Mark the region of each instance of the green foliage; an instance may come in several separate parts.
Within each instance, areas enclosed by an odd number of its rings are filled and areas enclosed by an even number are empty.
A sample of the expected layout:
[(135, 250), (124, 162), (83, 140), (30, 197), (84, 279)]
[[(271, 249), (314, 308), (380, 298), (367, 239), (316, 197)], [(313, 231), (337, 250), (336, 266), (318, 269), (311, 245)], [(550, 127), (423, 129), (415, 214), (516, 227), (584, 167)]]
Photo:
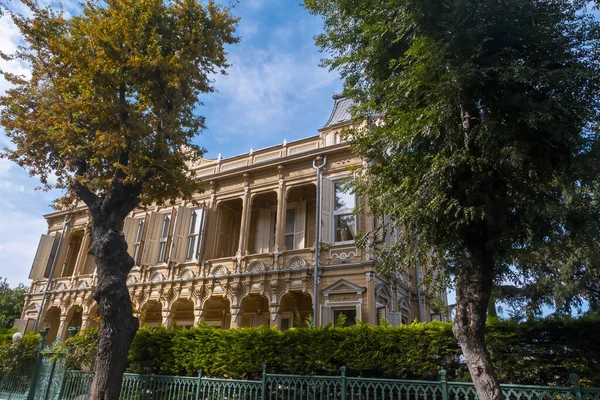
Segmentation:
[(18, 330), (17, 329), (9, 328), (0, 328), (0, 345), (7, 342), (11, 340), (14, 333), (18, 332)]
[(492, 321), (488, 324), (488, 332), (486, 338), (498, 376), (504, 382), (520, 382), (539, 385), (569, 385), (568, 374), (574, 372), (580, 375), (582, 384), (588, 386), (600, 386), (600, 343), (597, 338), (597, 333), (600, 328), (600, 319), (584, 317), (576, 320), (566, 318), (552, 319), (524, 323)]
[(11, 328), (13, 324), (14, 319), (20, 318), (22, 309), (24, 302), (24, 296), (27, 289), (22, 283), (11, 289), (8, 284), (5, 277), (3, 281), (0, 276), (0, 328)]
[(15, 376), (27, 377), (34, 368), (40, 341), (40, 334), (26, 333), (21, 339), (0, 344), (0, 374)]
[(335, 326), (338, 327), (344, 327), (346, 324), (347, 318), (345, 314), (340, 312), (336, 320)]
[[(5, 150), (4, 155), (40, 177), (43, 187), (65, 189), (67, 205), (77, 194), (91, 207), (91, 194), (114, 193), (121, 182), (145, 203), (190, 196), (199, 189), (198, 182), (190, 177), (189, 162), (203, 151), (191, 141), (204, 127), (204, 118), (197, 111), (200, 95), (213, 91), (211, 74), (222, 73), (228, 67), (224, 46), (239, 41), (234, 35), (237, 19), (230, 14), (230, 10), (213, 2), (152, 0), (148, 1), (117, 0), (105, 2), (93, 0), (81, 3), (81, 12), (72, 16), (48, 7), (42, 8), (32, 1), (26, 2), (27, 16), (9, 13), (27, 44), (2, 57), (22, 62), (33, 72), (28, 77), (2, 73), (12, 86), (0, 99), (2, 106), (0, 121), (15, 146)], [(56, 183), (48, 182), (48, 174), (56, 174)]]
[[(535, 288), (526, 292), (530, 310), (539, 311), (542, 305), (551, 305), (566, 313), (584, 301), (597, 302), (600, 291), (598, 266), (600, 211), (597, 196), (600, 172), (598, 122), (600, 82), (599, 22), (589, 12), (587, 2), (566, 0), (546, 1), (530, 0), (486, 1), (409, 0), (368, 2), (349, 0), (304, 0), (308, 10), (324, 19), (324, 32), (317, 37), (317, 43), (327, 55), (323, 65), (339, 71), (345, 83), (345, 94), (356, 100), (355, 116), (361, 119), (376, 116), (377, 122), (348, 133), (353, 148), (369, 162), (361, 181), (354, 183), (358, 193), (368, 199), (370, 211), (378, 217), (389, 216), (384, 231), (398, 228), (399, 241), (391, 251), (380, 254), (383, 269), (393, 269), (400, 265), (418, 265), (441, 268), (437, 276), (458, 275), (465, 267), (487, 276), (480, 290), (486, 298), (494, 276), (497, 282), (509, 281), (519, 287), (530, 286)], [(461, 282), (457, 281), (457, 306), (462, 304)], [(376, 240), (376, 231), (363, 240)]]
[[(314, 329), (296, 328), (281, 332), (265, 327), (227, 330), (206, 326), (188, 329), (143, 328), (139, 330), (129, 353), (128, 372), (195, 376), (200, 368), (206, 376), (219, 377), (258, 379), (264, 362), (273, 373), (308, 375), (337, 375), (341, 366), (347, 366), (350, 376), (438, 380), (437, 371), (441, 368), (448, 370), (448, 379), (463, 381), (470, 379), (466, 366), (460, 360), (461, 351), (452, 333), (450, 323), (433, 322), (426, 324), (415, 323), (398, 327), (383, 324), (375, 327), (364, 324), (339, 329), (330, 326)], [(600, 347), (596, 337), (600, 327), (600, 319), (586, 317), (574, 320), (570, 319), (545, 320), (522, 323), (493, 320), (488, 323), (486, 338), (500, 382), (542, 385), (569, 385), (568, 375), (574, 372), (580, 375), (583, 385), (600, 386)], [(89, 364), (83, 352), (93, 352), (98, 329), (90, 329), (66, 341), (63, 348), (69, 366), (73, 366), (73, 361), (81, 362), (85, 366)]]
[(98, 335), (99, 329), (96, 327), (84, 329), (74, 336), (68, 339), (63, 343), (55, 348), (56, 352), (60, 352), (65, 360), (66, 369), (80, 369), (93, 370), (96, 359), (96, 354), (98, 342)]
[(162, 328), (152, 328), (142, 327), (138, 331), (132, 344), (128, 359), (129, 363), (129, 371), (140, 374), (150, 372), (150, 373), (166, 375), (176, 375), (174, 358), (175, 354), (173, 348), (173, 337), (183, 330), (179, 329), (172, 331)]

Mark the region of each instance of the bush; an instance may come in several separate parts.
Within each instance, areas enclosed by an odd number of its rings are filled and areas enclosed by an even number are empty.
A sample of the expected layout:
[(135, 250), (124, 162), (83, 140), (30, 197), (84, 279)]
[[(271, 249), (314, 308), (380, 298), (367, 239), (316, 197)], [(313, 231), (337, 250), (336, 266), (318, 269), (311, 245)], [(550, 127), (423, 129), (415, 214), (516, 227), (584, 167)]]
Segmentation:
[(65, 360), (66, 369), (90, 370), (94, 369), (98, 340), (98, 334), (99, 330), (97, 327), (93, 327), (82, 330), (74, 336), (65, 341), (62, 345), (57, 346), (54, 350), (61, 353)]
[(18, 332), (18, 330), (14, 328), (0, 328), (0, 345), (11, 341), (14, 334), (14, 333)]
[[(128, 372), (195, 376), (200, 368), (206, 376), (217, 377), (259, 379), (264, 362), (272, 373), (307, 375), (338, 375), (341, 366), (347, 366), (349, 376), (437, 380), (439, 368), (447, 369), (449, 380), (470, 380), (467, 368), (461, 361), (461, 351), (452, 333), (450, 323), (433, 322), (425, 324), (418, 323), (397, 327), (360, 324), (346, 328), (334, 328), (330, 326), (314, 329), (296, 328), (281, 332), (265, 327), (227, 330), (206, 326), (189, 329), (142, 328), (137, 333), (128, 356)], [(501, 382), (543, 385), (570, 385), (568, 375), (573, 372), (579, 374), (583, 385), (600, 386), (600, 346), (596, 336), (600, 328), (600, 319), (582, 318), (575, 320), (546, 320), (518, 324), (505, 321), (491, 321), (487, 327), (488, 347)], [(64, 343), (67, 353), (73, 351), (68, 343), (81, 336), (92, 338), (84, 332)], [(96, 346), (81, 339), (89, 349)]]
[(8, 375), (18, 377), (28, 377), (30, 372), (34, 369), (40, 342), (40, 334), (27, 333), (19, 340), (7, 342), (0, 345), (0, 375)]

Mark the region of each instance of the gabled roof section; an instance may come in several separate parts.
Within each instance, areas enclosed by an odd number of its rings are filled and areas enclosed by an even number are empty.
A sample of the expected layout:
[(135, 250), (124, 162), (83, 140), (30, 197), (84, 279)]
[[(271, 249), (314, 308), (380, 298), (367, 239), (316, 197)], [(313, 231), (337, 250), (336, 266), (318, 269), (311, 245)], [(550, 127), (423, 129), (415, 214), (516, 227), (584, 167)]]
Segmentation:
[(362, 293), (366, 291), (367, 288), (361, 287), (346, 280), (342, 279), (324, 289), (323, 290), (324, 294), (328, 295), (334, 293)]
[(352, 120), (350, 110), (354, 103), (351, 99), (344, 97), (341, 95), (333, 95), (334, 104), (329, 119), (321, 129), (325, 129), (331, 126), (350, 121)]

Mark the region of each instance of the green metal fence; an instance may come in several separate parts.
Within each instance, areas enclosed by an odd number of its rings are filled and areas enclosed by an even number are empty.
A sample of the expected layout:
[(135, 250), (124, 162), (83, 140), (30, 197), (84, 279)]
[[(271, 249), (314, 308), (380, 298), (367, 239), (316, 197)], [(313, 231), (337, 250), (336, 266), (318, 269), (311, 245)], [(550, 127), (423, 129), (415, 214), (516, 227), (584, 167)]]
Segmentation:
[(20, 376), (0, 375), (0, 399), (13, 400), (22, 400), (26, 399), (29, 387), (29, 377)]
[[(200, 374), (196, 377), (166, 376), (125, 374), (122, 385), (121, 400), (478, 400), (472, 383), (446, 382), (445, 371), (440, 371), (440, 381), (418, 381), (362, 378), (347, 377), (343, 367), (340, 376), (305, 376), (268, 374), (264, 368), (261, 381), (207, 378)], [(571, 378), (573, 385), (569, 387), (515, 385), (503, 384), (502, 389), (506, 400), (600, 400), (600, 388), (581, 388), (578, 383), (578, 377), (574, 374)], [(91, 372), (69, 371), (65, 377), (58, 400), (83, 400), (88, 398), (93, 376)]]

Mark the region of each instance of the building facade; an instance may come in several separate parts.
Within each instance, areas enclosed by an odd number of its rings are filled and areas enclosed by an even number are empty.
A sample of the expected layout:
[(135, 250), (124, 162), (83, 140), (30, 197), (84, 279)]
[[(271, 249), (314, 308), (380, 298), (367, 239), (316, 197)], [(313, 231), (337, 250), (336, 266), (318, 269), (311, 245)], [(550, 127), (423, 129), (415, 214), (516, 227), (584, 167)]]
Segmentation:
[[(357, 247), (353, 241), (357, 233), (372, 230), (376, 222), (371, 216), (352, 214), (360, 198), (343, 190), (344, 182), (352, 176), (352, 168), (363, 163), (342, 139), (342, 130), (352, 126), (347, 98), (334, 97), (334, 106), (329, 119), (316, 136), (228, 158), (202, 159), (192, 167), (197, 177), (206, 183), (206, 189), (195, 196), (194, 201), (136, 209), (124, 220), (123, 231), (136, 266), (126, 278), (134, 308), (142, 324), (148, 326), (191, 326), (201, 323), (227, 328), (267, 325), (283, 330), (306, 323), (312, 319), (314, 303), (314, 271), (316, 239), (320, 236), (316, 322), (321, 325), (337, 322), (339, 314), (346, 315), (346, 324), (353, 324), (357, 320), (375, 325), (385, 318), (394, 325), (420, 320), (447, 319), (432, 311), (425, 296), (417, 296), (416, 271), (410, 267), (390, 276), (382, 276), (375, 271), (372, 250)], [(26, 296), (22, 318), (15, 323), (22, 330), (29, 330), (40, 313), (40, 327), (51, 327), (50, 340), (66, 338), (69, 327), (86, 327), (98, 324), (97, 306), (91, 296), (96, 283), (95, 262), (87, 250), (91, 242), (89, 226), (91, 217), (83, 206), (74, 211), (60, 211), (45, 215), (49, 228), (47, 234), (42, 235), (30, 274), (31, 288)], [(317, 175), (314, 166), (323, 164), (320, 195), (317, 200)], [(320, 200), (320, 232), (317, 232), (317, 201)], [(51, 282), (48, 286), (52, 263), (55, 267)], [(60, 239), (66, 219), (69, 226)], [(47, 286), (48, 290), (42, 308), (42, 299)], [(445, 292), (439, 298), (446, 303)], [(393, 236), (382, 241), (394, 241)]]

